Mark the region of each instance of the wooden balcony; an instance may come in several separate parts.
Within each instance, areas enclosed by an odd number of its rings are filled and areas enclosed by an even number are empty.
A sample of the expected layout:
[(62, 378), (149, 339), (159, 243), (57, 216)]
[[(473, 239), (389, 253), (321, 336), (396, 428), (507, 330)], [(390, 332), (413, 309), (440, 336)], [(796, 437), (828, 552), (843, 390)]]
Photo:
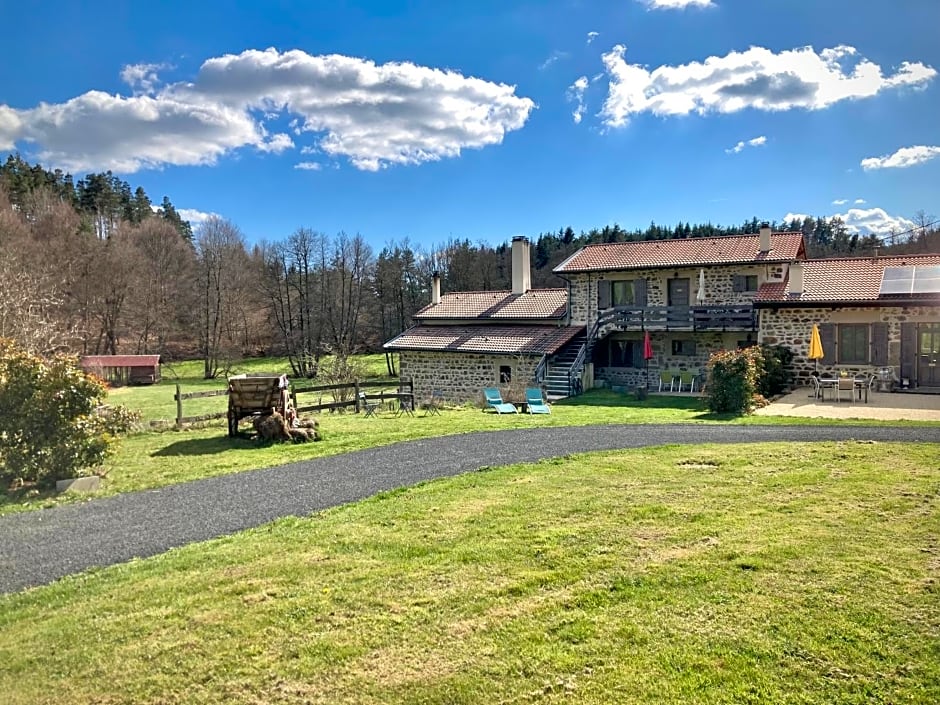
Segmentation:
[(728, 306), (700, 306), (684, 307), (670, 306), (637, 308), (619, 307), (604, 310), (599, 313), (598, 328), (609, 327), (621, 330), (671, 330), (694, 331), (752, 331), (757, 329), (757, 317), (751, 304)]

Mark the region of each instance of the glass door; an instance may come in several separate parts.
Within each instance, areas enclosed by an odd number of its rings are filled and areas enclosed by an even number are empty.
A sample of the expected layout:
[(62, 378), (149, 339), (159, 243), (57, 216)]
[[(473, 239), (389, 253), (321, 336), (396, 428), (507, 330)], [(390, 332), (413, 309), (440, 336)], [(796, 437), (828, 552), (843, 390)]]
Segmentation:
[(940, 387), (940, 324), (920, 324), (918, 328), (918, 366), (917, 381), (919, 386)]

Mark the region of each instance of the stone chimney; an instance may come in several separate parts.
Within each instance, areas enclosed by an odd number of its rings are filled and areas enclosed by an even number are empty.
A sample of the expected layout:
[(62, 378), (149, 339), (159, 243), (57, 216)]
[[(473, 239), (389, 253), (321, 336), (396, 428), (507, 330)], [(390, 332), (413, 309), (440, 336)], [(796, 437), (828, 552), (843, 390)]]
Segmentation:
[(789, 268), (789, 296), (801, 296), (804, 290), (804, 268), (802, 262), (792, 262)]
[(512, 283), (512, 294), (523, 294), (531, 288), (530, 257), (530, 244), (528, 238), (521, 236), (517, 236), (512, 239), (512, 257), (511, 261)]
[(759, 246), (761, 252), (769, 252), (771, 249), (771, 226), (765, 222), (760, 224), (759, 237), (760, 235)]
[(440, 304), (441, 300), (441, 278), (439, 272), (435, 272), (432, 274), (431, 293), (431, 304), (434, 305)]

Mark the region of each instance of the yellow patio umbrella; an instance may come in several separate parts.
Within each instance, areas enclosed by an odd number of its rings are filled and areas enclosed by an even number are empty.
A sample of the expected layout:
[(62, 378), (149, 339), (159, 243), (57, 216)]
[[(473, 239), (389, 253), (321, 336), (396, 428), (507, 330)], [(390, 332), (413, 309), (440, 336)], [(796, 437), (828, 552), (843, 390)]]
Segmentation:
[(817, 324), (813, 324), (811, 334), (809, 347), (808, 358), (814, 360), (814, 370), (817, 364), (817, 360), (824, 358), (824, 352), (820, 336), (819, 329)]

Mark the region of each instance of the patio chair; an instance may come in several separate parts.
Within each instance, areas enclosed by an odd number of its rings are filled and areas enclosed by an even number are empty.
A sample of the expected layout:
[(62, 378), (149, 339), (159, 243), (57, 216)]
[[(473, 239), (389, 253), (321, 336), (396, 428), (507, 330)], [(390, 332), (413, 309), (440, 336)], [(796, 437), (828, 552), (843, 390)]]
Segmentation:
[(526, 388), (526, 395), (527, 410), (529, 414), (550, 414), (551, 412), (549, 405), (545, 401), (542, 396), (541, 390), (534, 388)]
[(375, 416), (376, 411), (380, 410), (382, 405), (381, 400), (369, 400), (367, 397), (365, 392), (359, 392), (358, 396), (360, 409), (361, 408), (364, 412), (365, 417)]
[(855, 380), (851, 377), (839, 377), (836, 393), (837, 393), (837, 401), (841, 401), (843, 392), (847, 392), (849, 401), (850, 402), (854, 401), (855, 387)]
[(813, 398), (824, 401), (824, 389), (821, 385), (818, 377), (814, 373), (810, 378), (813, 388)]
[(484, 388), (483, 391), (487, 407), (493, 408), (497, 414), (508, 413), (519, 413), (513, 404), (507, 403), (502, 400), (501, 394), (497, 388)]
[(691, 371), (680, 371), (679, 376), (679, 391), (682, 392), (685, 385), (689, 387), (688, 392), (694, 392), (695, 390), (696, 375)]
[(444, 395), (443, 391), (437, 389), (433, 389), (430, 396), (421, 406), (425, 413), (424, 416), (439, 415), (444, 405)]
[(678, 376), (674, 370), (661, 370), (659, 378), (659, 392), (663, 391), (664, 386), (668, 385), (670, 392), (674, 390), (674, 385), (678, 380)]

